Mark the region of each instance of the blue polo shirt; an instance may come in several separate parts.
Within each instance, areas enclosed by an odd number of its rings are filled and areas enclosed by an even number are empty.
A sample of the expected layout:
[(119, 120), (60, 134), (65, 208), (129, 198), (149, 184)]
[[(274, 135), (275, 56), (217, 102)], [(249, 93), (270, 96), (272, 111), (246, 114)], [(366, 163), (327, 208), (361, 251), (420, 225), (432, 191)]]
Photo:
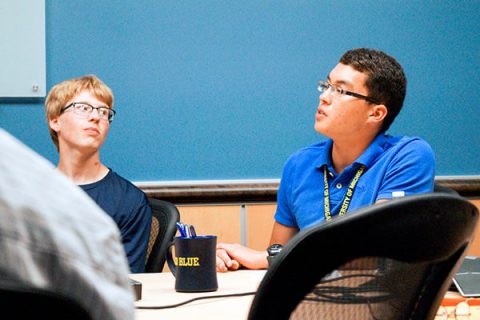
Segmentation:
[(323, 166), (327, 165), (330, 197), (330, 209), (333, 216), (337, 215), (350, 182), (361, 165), (366, 167), (355, 188), (348, 212), (370, 205), (381, 199), (390, 199), (396, 196), (406, 196), (416, 194), (432, 192), (433, 188), (435, 172), (435, 159), (433, 151), (427, 142), (417, 137), (394, 137), (383, 134), (379, 134), (363, 154), (340, 174), (336, 173), (333, 167), (331, 156), (333, 141), (329, 139), (302, 149), (290, 156), (285, 165), (277, 197), (277, 209), (275, 215), (275, 220), (282, 225), (303, 229), (324, 221), (324, 173)]

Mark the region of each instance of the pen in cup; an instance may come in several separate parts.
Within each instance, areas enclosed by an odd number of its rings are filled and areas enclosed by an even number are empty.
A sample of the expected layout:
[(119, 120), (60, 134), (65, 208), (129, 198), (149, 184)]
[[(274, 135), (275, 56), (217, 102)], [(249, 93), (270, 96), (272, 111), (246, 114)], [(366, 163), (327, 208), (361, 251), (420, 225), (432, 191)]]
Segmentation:
[(192, 225), (185, 224), (181, 222), (177, 222), (176, 225), (181, 237), (188, 238), (194, 238), (197, 236), (196, 233), (194, 226)]
[(195, 237), (197, 236), (196, 233), (195, 229), (193, 225), (190, 225), (189, 228), (191, 237)]
[(183, 224), (181, 222), (177, 222), (176, 225), (181, 237), (186, 237), (186, 234), (185, 233)]

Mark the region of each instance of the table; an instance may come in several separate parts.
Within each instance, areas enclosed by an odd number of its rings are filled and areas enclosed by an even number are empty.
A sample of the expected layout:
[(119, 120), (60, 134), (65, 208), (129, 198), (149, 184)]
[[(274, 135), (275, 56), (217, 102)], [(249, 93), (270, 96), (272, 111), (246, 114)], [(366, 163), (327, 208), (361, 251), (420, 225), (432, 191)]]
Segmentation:
[[(135, 306), (161, 306), (175, 304), (198, 297), (226, 294), (231, 294), (256, 291), (259, 284), (265, 274), (266, 270), (240, 270), (235, 272), (217, 273), (219, 287), (218, 291), (199, 293), (181, 293), (174, 290), (175, 279), (170, 272), (158, 273), (130, 274), (130, 278), (142, 282), (142, 299), (136, 302)], [(218, 298), (195, 301), (175, 308), (151, 310), (136, 309), (135, 316), (137, 320), (178, 319), (229, 319), (234, 320), (239, 319), (246, 320), (254, 295), (239, 297)], [(438, 313), (434, 320), (454, 319), (475, 320), (480, 318), (480, 299), (470, 299), (470, 316), (455, 316), (455, 306), (465, 299), (457, 293), (447, 292), (443, 304), (449, 315)]]
[[(457, 292), (453, 292), (449, 291), (446, 294), (442, 302), (442, 306), (437, 313), (435, 320), (445, 320), (449, 319), (466, 320), (480, 320), (480, 298), (467, 298), (463, 297)], [(458, 315), (456, 317), (456, 311), (455, 309), (461, 302), (469, 304), (469, 314), (464, 316)]]
[[(239, 293), (256, 291), (258, 286), (266, 271), (264, 270), (239, 270), (237, 271), (217, 274), (219, 289), (213, 292), (193, 293), (181, 293), (174, 290), (175, 279), (170, 272), (156, 273), (130, 274), (130, 278), (138, 281), (142, 283), (142, 299), (135, 303), (136, 306), (161, 306), (174, 304), (189, 300), (196, 297)], [(137, 320), (178, 319), (227, 319), (232, 320), (239, 319), (246, 320), (254, 295), (247, 295), (249, 296), (237, 297), (219, 298), (195, 301), (175, 308), (150, 310), (140, 309), (136, 309), (135, 315)]]

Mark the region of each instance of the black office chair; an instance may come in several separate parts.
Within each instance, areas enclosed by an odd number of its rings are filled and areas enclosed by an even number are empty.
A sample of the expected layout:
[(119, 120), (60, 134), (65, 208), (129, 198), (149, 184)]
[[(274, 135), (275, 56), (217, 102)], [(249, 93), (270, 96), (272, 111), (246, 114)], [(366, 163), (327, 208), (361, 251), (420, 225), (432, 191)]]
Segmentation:
[(364, 208), (301, 232), (294, 237), (276, 257), (263, 279), (253, 300), (248, 319), (415, 319), (433, 319), (453, 276), (472, 238), (478, 218), (478, 210), (470, 203), (461, 197), (442, 193), (432, 193), (396, 199)]
[(0, 281), (0, 310), (3, 315), (10, 315), (10, 319), (27, 320), (39, 319), (60, 320), (68, 319), (71, 320), (91, 320), (93, 319), (87, 310), (75, 300), (63, 294), (40, 288), (34, 288), (21, 285), (2, 279)]
[(152, 210), (152, 223), (149, 243), (147, 251), (146, 267), (145, 270), (147, 273), (162, 272), (165, 262), (167, 250), (176, 233), (176, 222), (180, 221), (180, 214), (175, 205), (169, 202), (151, 198), (149, 200)]

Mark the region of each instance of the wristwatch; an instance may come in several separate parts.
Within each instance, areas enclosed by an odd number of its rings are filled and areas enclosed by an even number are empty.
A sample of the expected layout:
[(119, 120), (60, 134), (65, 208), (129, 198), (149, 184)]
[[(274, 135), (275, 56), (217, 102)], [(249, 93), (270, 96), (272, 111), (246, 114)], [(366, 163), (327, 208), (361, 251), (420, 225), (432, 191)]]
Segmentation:
[(271, 265), (273, 260), (274, 260), (274, 257), (282, 251), (283, 247), (283, 245), (279, 244), (272, 244), (267, 250), (267, 259), (269, 267)]

